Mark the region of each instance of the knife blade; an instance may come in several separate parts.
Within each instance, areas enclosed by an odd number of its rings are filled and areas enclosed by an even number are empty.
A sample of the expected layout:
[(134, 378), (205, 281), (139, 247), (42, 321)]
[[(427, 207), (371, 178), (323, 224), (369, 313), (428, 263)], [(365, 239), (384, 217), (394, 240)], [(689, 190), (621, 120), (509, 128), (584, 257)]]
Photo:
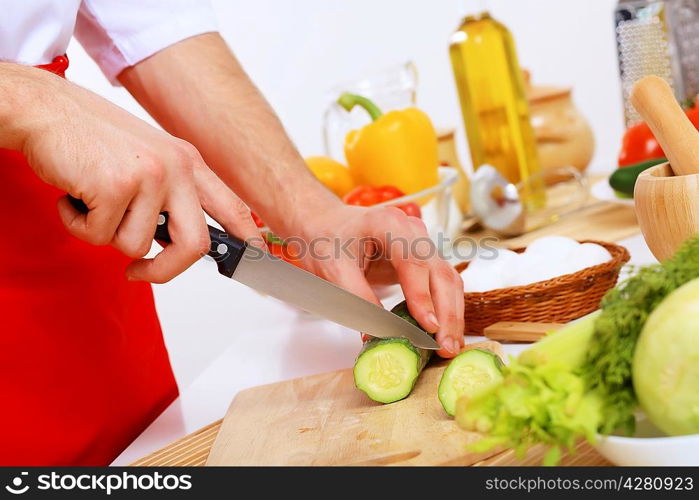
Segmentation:
[(426, 349), (440, 349), (438, 345), (431, 336), (400, 317), (328, 281), (284, 261), (257, 247), (247, 246), (231, 278), (254, 289), (351, 329), (381, 338), (396, 337), (406, 338), (415, 346)]
[[(429, 334), (398, 316), (326, 280), (286, 262), (255, 246), (251, 246), (235, 237), (209, 225), (208, 229), (212, 245), (208, 254), (217, 264), (219, 273), (265, 294), (351, 329), (381, 338), (401, 337), (406, 339), (419, 348), (436, 350), (441, 347)], [(166, 243), (171, 242), (167, 224), (169, 215), (163, 211), (159, 217), (154, 239)], [(82, 201), (69, 195), (70, 203), (80, 212), (86, 213), (90, 210)]]

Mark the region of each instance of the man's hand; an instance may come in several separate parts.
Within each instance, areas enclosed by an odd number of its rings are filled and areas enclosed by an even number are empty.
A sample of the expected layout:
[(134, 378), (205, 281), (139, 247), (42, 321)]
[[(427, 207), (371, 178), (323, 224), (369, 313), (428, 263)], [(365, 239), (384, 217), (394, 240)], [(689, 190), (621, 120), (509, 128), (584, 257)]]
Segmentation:
[(441, 259), (421, 219), (407, 216), (401, 209), (390, 207), (370, 208), (347, 206), (338, 203), (316, 217), (303, 223), (304, 235), (300, 250), (304, 266), (310, 271), (351, 291), (376, 304), (381, 305), (369, 283), (400, 282), (410, 313), (427, 332), (436, 333), (436, 338), (442, 348), (438, 353), (443, 357), (454, 357), (464, 343), (464, 310), (463, 287), (460, 275), (445, 261)]
[[(65, 197), (58, 201), (59, 216), (71, 234), (94, 245), (111, 245), (136, 260), (126, 269), (130, 279), (165, 282), (183, 271), (209, 250), (210, 242), (202, 208), (237, 237), (261, 240), (246, 205), (210, 170), (192, 145), (155, 128), (94, 94), (43, 71), (3, 63), (0, 67), (0, 95), (13, 90), (15, 103), (10, 120), (4, 120), (13, 143), (7, 145), (23, 152), (37, 175), (45, 181), (84, 201), (91, 211), (86, 215), (77, 212)], [(173, 241), (153, 259), (143, 259), (151, 245), (160, 211), (170, 212), (169, 230)]]
[[(166, 130), (195, 144), (210, 167), (281, 237), (301, 236), (307, 243), (313, 242), (317, 252), (332, 252), (319, 239), (324, 237), (334, 241), (349, 242), (355, 257), (345, 255), (337, 259), (313, 259), (307, 255), (304, 264), (312, 271), (375, 303), (379, 302), (366, 279), (381, 275), (401, 282), (411, 313), (426, 330), (436, 332), (443, 356), (454, 356), (463, 342), (463, 288), (458, 274), (435, 254), (421, 221), (393, 209), (352, 207), (346, 206), (315, 179), (285, 133), (281, 123), (218, 34), (210, 33), (184, 40), (125, 70), (119, 76), (119, 80)], [(389, 238), (395, 241), (420, 242), (414, 254), (403, 257), (401, 243), (388, 244)], [(374, 238), (375, 245), (359, 245), (361, 238)], [(382, 257), (370, 262), (369, 256)]]

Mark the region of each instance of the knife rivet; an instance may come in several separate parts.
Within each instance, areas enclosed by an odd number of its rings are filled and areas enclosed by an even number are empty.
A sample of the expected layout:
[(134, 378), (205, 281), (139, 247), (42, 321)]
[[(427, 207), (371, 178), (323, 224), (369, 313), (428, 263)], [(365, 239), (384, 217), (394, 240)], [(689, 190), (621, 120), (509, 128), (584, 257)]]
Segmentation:
[(157, 221), (157, 225), (161, 227), (164, 223), (165, 225), (166, 220), (165, 216), (163, 214), (159, 214)]
[(227, 253), (228, 251), (228, 247), (226, 244), (220, 243), (219, 243), (216, 248), (216, 252), (221, 255), (223, 255)]

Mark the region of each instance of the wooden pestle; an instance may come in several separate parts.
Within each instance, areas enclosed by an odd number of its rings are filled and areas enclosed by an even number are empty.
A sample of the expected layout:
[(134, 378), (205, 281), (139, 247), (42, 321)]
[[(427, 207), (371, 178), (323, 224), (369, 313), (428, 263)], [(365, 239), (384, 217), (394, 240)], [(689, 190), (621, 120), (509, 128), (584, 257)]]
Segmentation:
[(656, 76), (647, 76), (637, 82), (632, 91), (630, 99), (636, 109), (651, 129), (666, 155), (675, 175), (699, 174), (699, 134), (678, 103), (671, 88), (666, 81)]

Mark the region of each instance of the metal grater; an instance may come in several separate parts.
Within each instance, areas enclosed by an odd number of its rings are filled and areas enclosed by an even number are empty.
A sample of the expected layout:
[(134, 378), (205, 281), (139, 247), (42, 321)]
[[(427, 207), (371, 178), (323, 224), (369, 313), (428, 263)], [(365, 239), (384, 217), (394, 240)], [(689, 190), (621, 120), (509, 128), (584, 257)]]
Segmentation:
[(699, 0), (619, 0), (615, 13), (615, 20), (619, 67), (622, 85), (625, 121), (627, 127), (639, 121), (640, 117), (629, 101), (630, 91), (637, 80), (645, 76), (652, 74), (662, 77), (671, 85), (679, 101), (693, 100), (699, 93)]

